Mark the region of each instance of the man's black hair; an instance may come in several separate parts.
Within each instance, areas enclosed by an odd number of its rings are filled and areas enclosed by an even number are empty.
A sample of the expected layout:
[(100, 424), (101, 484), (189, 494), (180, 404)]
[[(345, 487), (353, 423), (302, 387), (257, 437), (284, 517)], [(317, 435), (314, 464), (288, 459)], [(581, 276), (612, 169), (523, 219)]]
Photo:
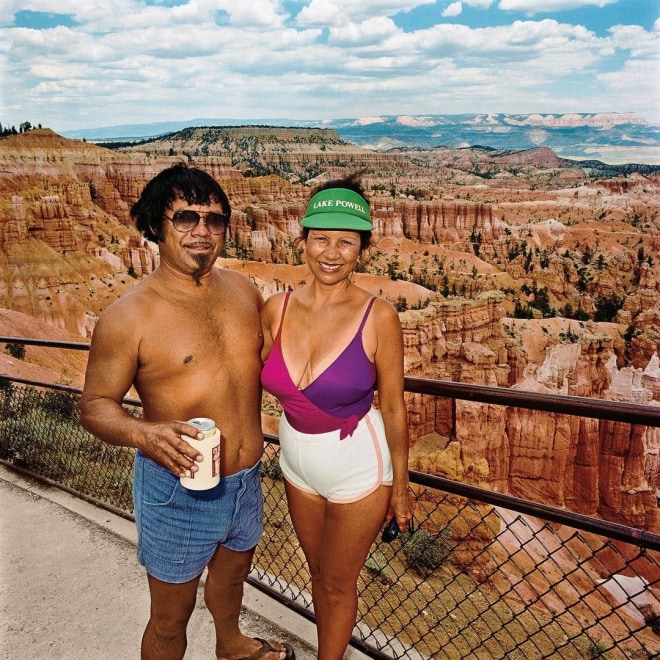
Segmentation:
[(163, 237), (162, 229), (165, 213), (175, 199), (184, 199), (191, 205), (207, 205), (211, 203), (220, 203), (229, 223), (231, 209), (228, 197), (214, 178), (202, 170), (179, 163), (162, 171), (147, 183), (139, 199), (132, 207), (130, 213), (139, 231), (150, 241), (159, 242)]

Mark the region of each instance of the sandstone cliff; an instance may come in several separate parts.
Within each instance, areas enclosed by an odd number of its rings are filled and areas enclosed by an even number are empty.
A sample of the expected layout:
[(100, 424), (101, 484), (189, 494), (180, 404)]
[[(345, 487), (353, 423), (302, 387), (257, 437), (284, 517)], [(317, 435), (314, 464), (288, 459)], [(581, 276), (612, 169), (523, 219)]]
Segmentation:
[[(36, 322), (34, 333), (49, 328), (88, 339), (100, 312), (158, 264), (158, 252), (131, 228), (128, 211), (148, 179), (183, 156), (212, 173), (226, 189), (234, 207), (223, 266), (245, 271), (266, 295), (302, 284), (307, 275), (294, 241), (311, 183), (362, 167), (371, 192), (374, 222), (373, 246), (356, 281), (398, 307), (404, 330), (406, 373), (415, 376), (658, 404), (657, 346), (660, 342), (658, 180), (635, 175), (594, 181), (583, 170), (568, 168), (547, 149), (498, 156), (484, 150), (411, 150), (376, 153), (340, 142), (331, 132), (192, 130), (188, 133), (117, 152), (40, 130), (0, 140), (0, 307)], [(413, 442), (413, 466), (579, 511), (651, 528), (655, 525), (659, 440), (657, 430), (468, 402), (456, 402), (409, 394), (407, 398)], [(78, 365), (62, 368), (61, 381), (82, 384)], [(11, 334), (30, 335), (22, 321)], [(267, 166), (281, 173), (253, 177)]]

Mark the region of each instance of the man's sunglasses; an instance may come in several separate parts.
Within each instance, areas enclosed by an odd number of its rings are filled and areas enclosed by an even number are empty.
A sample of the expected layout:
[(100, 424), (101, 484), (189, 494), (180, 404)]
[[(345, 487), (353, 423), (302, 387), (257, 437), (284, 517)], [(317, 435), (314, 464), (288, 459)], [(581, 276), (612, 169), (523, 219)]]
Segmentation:
[(197, 226), (202, 218), (206, 227), (211, 234), (220, 235), (225, 233), (229, 219), (227, 215), (211, 212), (207, 213), (204, 217), (199, 212), (192, 210), (180, 210), (175, 212), (171, 218), (165, 217), (172, 222), (174, 229), (185, 234)]

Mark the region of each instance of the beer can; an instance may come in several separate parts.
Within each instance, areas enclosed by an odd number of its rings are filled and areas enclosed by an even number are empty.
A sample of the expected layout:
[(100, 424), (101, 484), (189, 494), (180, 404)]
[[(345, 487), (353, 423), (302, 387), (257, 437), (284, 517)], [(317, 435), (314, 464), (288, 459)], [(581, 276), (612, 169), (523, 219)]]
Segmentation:
[(183, 486), (192, 490), (206, 490), (217, 486), (220, 480), (220, 444), (221, 434), (214, 421), (209, 418), (198, 417), (188, 420), (188, 423), (197, 428), (204, 434), (201, 440), (187, 436), (181, 436), (203, 456), (203, 461), (197, 463), (198, 470), (188, 476), (180, 477), (180, 481)]

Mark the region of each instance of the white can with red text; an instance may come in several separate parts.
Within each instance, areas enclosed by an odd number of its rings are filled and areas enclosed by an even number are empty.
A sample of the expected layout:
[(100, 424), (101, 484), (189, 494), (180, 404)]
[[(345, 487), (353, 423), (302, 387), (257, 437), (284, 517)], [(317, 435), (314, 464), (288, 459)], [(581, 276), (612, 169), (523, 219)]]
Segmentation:
[(217, 486), (220, 480), (220, 443), (221, 435), (220, 430), (216, 428), (214, 420), (207, 418), (193, 418), (187, 422), (202, 431), (204, 436), (201, 440), (184, 435), (181, 437), (197, 450), (203, 457), (203, 461), (196, 463), (198, 470), (185, 477), (180, 477), (180, 481), (183, 486), (192, 490), (206, 490)]

